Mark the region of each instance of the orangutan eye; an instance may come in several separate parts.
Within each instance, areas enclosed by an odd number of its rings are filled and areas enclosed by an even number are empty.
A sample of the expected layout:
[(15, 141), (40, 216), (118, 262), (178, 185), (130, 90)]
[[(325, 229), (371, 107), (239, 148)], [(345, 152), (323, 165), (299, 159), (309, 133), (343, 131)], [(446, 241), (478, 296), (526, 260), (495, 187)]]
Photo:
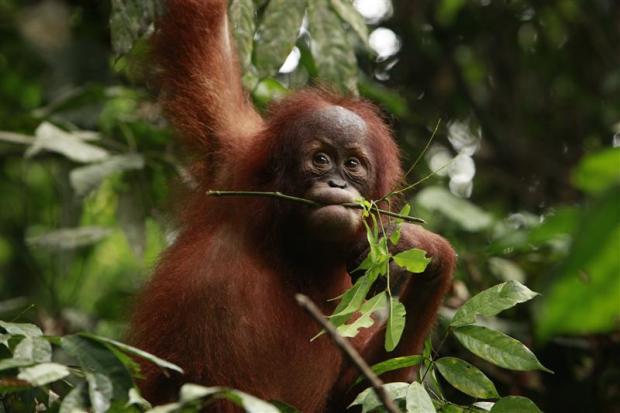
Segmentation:
[(324, 153), (322, 152), (317, 152), (313, 157), (313, 164), (316, 166), (320, 167), (324, 167), (329, 166), (331, 162), (329, 157)]
[(345, 166), (346, 168), (354, 170), (358, 168), (361, 164), (360, 160), (354, 157), (351, 157), (345, 161)]

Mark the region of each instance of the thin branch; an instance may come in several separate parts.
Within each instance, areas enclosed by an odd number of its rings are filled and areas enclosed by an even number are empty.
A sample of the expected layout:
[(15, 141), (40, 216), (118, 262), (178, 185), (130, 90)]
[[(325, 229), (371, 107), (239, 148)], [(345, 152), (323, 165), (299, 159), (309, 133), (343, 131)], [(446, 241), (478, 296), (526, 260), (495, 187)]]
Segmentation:
[(432, 133), (425, 146), (418, 156), (417, 158), (407, 171), (404, 176), (406, 179), (408, 176), (413, 170), (417, 165), (421, 159), (427, 152), (437, 133), (439, 127), (441, 123), (441, 118), (439, 118)]
[(380, 401), (389, 413), (401, 413), (397, 406), (387, 393), (383, 385), (383, 383), (346, 339), (341, 336), (333, 325), (329, 322), (312, 301), (306, 296), (298, 293), (295, 297), (298, 304), (314, 319), (320, 324), (343, 353), (354, 365), (364, 377), (368, 380)]
[[(250, 191), (236, 191), (214, 190), (210, 190), (205, 193), (209, 196), (221, 197), (228, 196), (271, 197), (287, 200), (304, 204), (315, 207), (321, 207), (332, 204), (321, 203), (307, 199), (284, 194), (280, 192)], [(377, 208), (375, 210), (380, 214), (401, 219), (408, 222), (419, 223), (425, 223), (423, 219), (415, 217), (407, 216), (390, 211)], [(346, 202), (348, 203), (333, 204), (355, 209), (363, 209), (362, 205), (352, 202)]]

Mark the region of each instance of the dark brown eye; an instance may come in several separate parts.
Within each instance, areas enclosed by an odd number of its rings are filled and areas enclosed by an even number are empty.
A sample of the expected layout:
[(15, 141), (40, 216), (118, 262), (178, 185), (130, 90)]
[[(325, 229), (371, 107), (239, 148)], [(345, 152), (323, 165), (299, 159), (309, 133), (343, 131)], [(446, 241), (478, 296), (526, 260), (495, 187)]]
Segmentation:
[(354, 157), (350, 158), (345, 161), (345, 167), (349, 169), (357, 169), (360, 165), (361, 164), (360, 160)]
[(321, 167), (325, 167), (331, 164), (329, 157), (324, 153), (320, 152), (316, 153), (313, 157), (313, 161), (314, 165)]

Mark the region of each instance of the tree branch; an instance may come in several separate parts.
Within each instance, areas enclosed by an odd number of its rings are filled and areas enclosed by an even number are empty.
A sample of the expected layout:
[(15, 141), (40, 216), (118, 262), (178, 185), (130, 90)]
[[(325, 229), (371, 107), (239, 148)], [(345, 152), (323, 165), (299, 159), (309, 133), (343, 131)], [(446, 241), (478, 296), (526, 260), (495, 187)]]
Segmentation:
[[(300, 203), (315, 207), (319, 207), (329, 205), (311, 200), (284, 194), (280, 192), (248, 191), (235, 191), (213, 190), (206, 191), (207, 196), (223, 197), (226, 196), (273, 197)], [(404, 221), (415, 223), (424, 223), (425, 221), (421, 218), (402, 215), (391, 211), (377, 208), (372, 209), (383, 215), (401, 219)], [(352, 202), (337, 204), (346, 207), (356, 209), (363, 209), (362, 205)]]
[(346, 339), (341, 336), (333, 325), (329, 322), (312, 301), (306, 296), (302, 294), (296, 294), (295, 298), (298, 304), (305, 310), (323, 327), (336, 345), (370, 383), (380, 401), (389, 413), (401, 413), (397, 406), (387, 393), (383, 386), (383, 382), (379, 378)]

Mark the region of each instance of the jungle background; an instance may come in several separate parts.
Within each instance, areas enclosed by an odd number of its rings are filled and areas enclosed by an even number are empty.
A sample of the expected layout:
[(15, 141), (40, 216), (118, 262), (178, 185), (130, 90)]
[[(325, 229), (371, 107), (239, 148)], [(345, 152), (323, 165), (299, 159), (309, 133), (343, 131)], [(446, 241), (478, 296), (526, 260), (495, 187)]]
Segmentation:
[[(505, 371), (465, 353), (456, 341), (447, 340), (441, 353), (462, 356), (483, 370), (504, 394), (527, 395), (545, 412), (620, 412), (620, 3), (613, 0), (496, 1), (486, 0), (355, 0), (353, 9), (344, 1), (316, 2), (303, 21), (305, 1), (255, 1), (256, 14), (233, 2), (236, 38), (245, 75), (244, 82), (259, 108), (290, 90), (319, 82), (369, 99), (381, 106), (403, 150), (405, 170), (414, 165), (407, 181), (420, 182), (410, 194), (413, 215), (425, 218), (427, 227), (451, 240), (459, 256), (456, 278), (441, 315), (448, 318), (470, 296), (501, 281), (515, 280), (542, 294), (529, 303), (485, 321), (526, 343), (553, 373)], [(37, 323), (46, 334), (59, 335), (85, 330), (121, 341), (135, 295), (147, 278), (163, 248), (174, 239), (170, 186), (184, 185), (183, 156), (159, 110), (152, 89), (148, 88), (147, 40), (151, 22), (161, 6), (158, 2), (61, 0), (0, 0), (0, 320)]]

